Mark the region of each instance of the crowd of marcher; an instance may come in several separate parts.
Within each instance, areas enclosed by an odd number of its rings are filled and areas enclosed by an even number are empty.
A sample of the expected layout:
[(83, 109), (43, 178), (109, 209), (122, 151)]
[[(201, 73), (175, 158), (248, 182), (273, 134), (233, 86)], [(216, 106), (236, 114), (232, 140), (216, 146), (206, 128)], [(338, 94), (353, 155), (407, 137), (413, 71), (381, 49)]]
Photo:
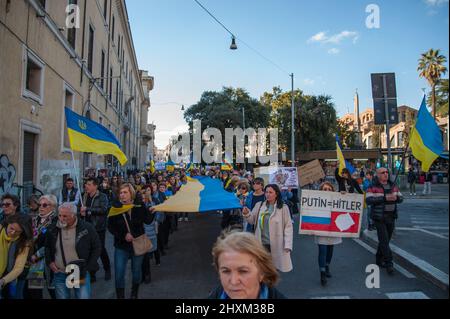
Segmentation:
[[(162, 257), (168, 253), (170, 236), (178, 229), (178, 223), (189, 222), (189, 214), (183, 212), (175, 213), (164, 213), (156, 211), (154, 206), (164, 203), (169, 197), (174, 195), (188, 182), (188, 176), (204, 175), (221, 181), (225, 190), (235, 194), (243, 208), (220, 212), (222, 233), (213, 249), (214, 264), (219, 274), (221, 285), (211, 294), (210, 298), (283, 298), (282, 294), (274, 288), (280, 272), (289, 272), (293, 270), (291, 255), (293, 250), (294, 218), (299, 212), (299, 194), (297, 189), (282, 188), (274, 184), (265, 185), (265, 180), (245, 171), (212, 169), (203, 169), (150, 172), (131, 172), (126, 176), (101, 173), (97, 176), (89, 175), (84, 178), (82, 190), (78, 189), (73, 179), (67, 178), (63, 188), (58, 195), (31, 196), (27, 201), (26, 209), (21, 210), (19, 197), (5, 193), (1, 199), (2, 214), (0, 218), (0, 298), (15, 299), (43, 299), (47, 292), (51, 299), (92, 298), (92, 286), (97, 280), (100, 259), (106, 281), (114, 280), (117, 299), (125, 299), (125, 283), (127, 264), (131, 259), (131, 274), (132, 286), (129, 298), (138, 299), (140, 285), (151, 283), (151, 263), (160, 267)], [(361, 186), (345, 168), (340, 175), (337, 169), (335, 175), (337, 187), (326, 181), (318, 185), (319, 190), (324, 191), (365, 194), (367, 205), (367, 224), (369, 230), (376, 230), (380, 241), (376, 257), (376, 264), (387, 269), (388, 274), (393, 274), (392, 254), (389, 247), (397, 215), (397, 204), (402, 202), (402, 196), (397, 186), (389, 180), (387, 169), (381, 168), (375, 173), (366, 171)], [(321, 284), (326, 285), (331, 275), (330, 266), (335, 245), (342, 243), (342, 238), (316, 236), (315, 241), (318, 246), (318, 262)], [(65, 270), (78, 268), (78, 275), (71, 288), (67, 285), (69, 273)], [(114, 239), (113, 257), (108, 252), (106, 242), (108, 231)], [(242, 276), (240, 270), (244, 266), (252, 276)], [(255, 259), (259, 265), (249, 266), (248, 261)], [(111, 258), (115, 261), (112, 267)]]

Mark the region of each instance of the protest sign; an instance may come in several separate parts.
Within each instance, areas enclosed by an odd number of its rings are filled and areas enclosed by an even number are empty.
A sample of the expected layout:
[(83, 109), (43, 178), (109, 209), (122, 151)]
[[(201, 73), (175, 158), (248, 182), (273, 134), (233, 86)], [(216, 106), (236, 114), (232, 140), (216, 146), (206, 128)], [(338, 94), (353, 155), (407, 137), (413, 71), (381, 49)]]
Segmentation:
[(306, 185), (311, 184), (321, 179), (325, 178), (325, 174), (319, 161), (318, 160), (314, 160), (314, 161), (308, 163), (298, 168), (298, 175), (300, 186), (301, 187), (305, 186)]
[(344, 194), (336, 192), (315, 191), (309, 190), (303, 190), (300, 202), (300, 221), (299, 234), (314, 235), (331, 237), (354, 238), (358, 238), (360, 233), (363, 214), (364, 202), (364, 195), (358, 194)]

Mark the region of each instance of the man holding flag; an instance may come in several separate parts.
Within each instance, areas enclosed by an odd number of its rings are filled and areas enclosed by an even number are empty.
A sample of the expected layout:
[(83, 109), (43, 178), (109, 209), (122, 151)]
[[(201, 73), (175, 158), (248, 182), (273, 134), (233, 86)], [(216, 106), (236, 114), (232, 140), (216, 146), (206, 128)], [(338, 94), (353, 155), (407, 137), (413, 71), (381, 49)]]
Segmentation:
[(337, 160), (338, 158), (339, 165), (336, 169), (335, 173), (335, 177), (339, 187), (339, 192), (353, 193), (357, 192), (360, 194), (364, 194), (360, 187), (357, 181), (350, 176), (355, 170), (353, 166), (349, 162), (345, 160), (339, 141), (339, 137), (336, 133)]

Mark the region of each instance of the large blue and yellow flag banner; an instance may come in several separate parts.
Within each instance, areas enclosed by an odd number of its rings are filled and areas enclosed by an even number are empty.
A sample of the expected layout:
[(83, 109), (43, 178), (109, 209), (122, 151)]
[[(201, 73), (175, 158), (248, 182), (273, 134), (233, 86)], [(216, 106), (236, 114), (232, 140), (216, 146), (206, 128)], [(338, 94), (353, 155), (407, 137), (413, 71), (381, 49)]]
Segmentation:
[(124, 165), (128, 160), (124, 153), (122, 152), (120, 144), (112, 133), (107, 129), (101, 125), (93, 121), (79, 115), (66, 107), (65, 110), (70, 146), (72, 150), (89, 153), (94, 153), (104, 155), (112, 155), (117, 158), (121, 165)]
[(177, 193), (161, 205), (155, 206), (155, 210), (161, 212), (207, 212), (221, 210), (226, 210), (242, 208), (239, 200), (235, 195), (224, 190), (221, 181), (217, 179), (213, 179), (209, 177), (201, 176), (193, 178), (189, 178), (187, 184), (183, 186)]
[(422, 169), (424, 172), (428, 172), (432, 164), (438, 157), (443, 156), (443, 151), (444, 151), (441, 131), (433, 118), (427, 109), (425, 96), (424, 96), (418, 115), (415, 126), (412, 131), (409, 144), (411, 148), (413, 156), (422, 162)]
[(345, 160), (340, 143), (338, 134), (336, 134), (336, 141), (337, 155), (337, 159), (339, 163), (339, 175), (341, 175), (344, 168), (347, 168), (350, 174), (352, 174), (355, 172), (355, 168), (347, 161)]

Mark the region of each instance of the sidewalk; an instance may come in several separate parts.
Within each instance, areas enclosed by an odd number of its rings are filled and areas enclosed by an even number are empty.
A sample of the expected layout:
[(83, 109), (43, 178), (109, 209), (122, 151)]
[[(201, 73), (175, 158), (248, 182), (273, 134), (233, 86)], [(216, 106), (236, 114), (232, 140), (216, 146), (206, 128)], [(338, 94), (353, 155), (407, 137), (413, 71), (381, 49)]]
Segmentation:
[(420, 199), (448, 199), (449, 197), (449, 184), (432, 184), (431, 187), (431, 195), (423, 195), (424, 184), (416, 184), (416, 192), (417, 196), (411, 196), (409, 192), (409, 186), (405, 188), (401, 188), (401, 191), (404, 196), (405, 199), (413, 198)]

